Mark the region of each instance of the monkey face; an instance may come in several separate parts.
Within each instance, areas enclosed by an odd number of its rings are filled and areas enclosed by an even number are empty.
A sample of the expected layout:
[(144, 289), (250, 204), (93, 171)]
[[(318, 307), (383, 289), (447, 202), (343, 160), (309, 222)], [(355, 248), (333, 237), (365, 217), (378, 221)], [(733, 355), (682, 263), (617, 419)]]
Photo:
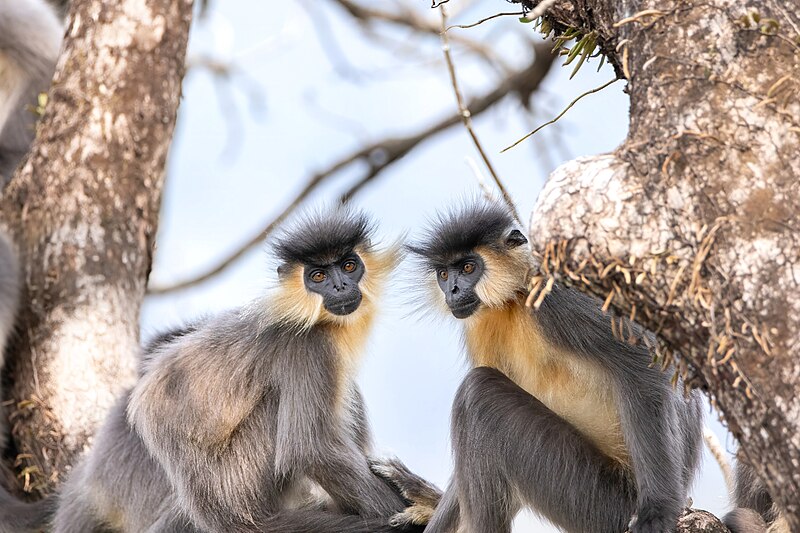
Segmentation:
[(357, 310), (362, 300), (362, 293), (358, 285), (365, 272), (365, 267), (359, 256), (354, 251), (333, 263), (326, 265), (304, 265), (304, 282), (307, 289), (312, 292), (321, 295), (323, 299), (323, 305), (326, 310), (335, 315), (342, 316), (352, 313)]
[(475, 291), (475, 287), (483, 275), (485, 268), (484, 260), (477, 254), (466, 254), (448, 265), (436, 268), (437, 280), (440, 288), (444, 294), (446, 302), (452, 313), (456, 318), (463, 319), (472, 315), (482, 303)]

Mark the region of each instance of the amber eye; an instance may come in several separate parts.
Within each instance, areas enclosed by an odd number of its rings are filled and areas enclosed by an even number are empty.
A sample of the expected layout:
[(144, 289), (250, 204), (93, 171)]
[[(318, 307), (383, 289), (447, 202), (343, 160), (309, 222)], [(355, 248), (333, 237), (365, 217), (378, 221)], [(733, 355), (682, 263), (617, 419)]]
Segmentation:
[(470, 274), (474, 272), (476, 267), (475, 263), (471, 262), (468, 262), (464, 264), (462, 268), (462, 272), (466, 274)]
[(316, 283), (318, 283), (322, 282), (326, 279), (326, 275), (323, 271), (319, 270), (315, 270), (317, 271), (312, 272), (310, 276), (310, 279)]
[(448, 271), (445, 269), (441, 269), (443, 270), (439, 270), (439, 277), (443, 280), (447, 280), (448, 278)]
[(356, 262), (352, 260), (348, 260), (342, 265), (342, 269), (347, 273), (351, 273), (356, 270), (357, 264), (356, 266)]

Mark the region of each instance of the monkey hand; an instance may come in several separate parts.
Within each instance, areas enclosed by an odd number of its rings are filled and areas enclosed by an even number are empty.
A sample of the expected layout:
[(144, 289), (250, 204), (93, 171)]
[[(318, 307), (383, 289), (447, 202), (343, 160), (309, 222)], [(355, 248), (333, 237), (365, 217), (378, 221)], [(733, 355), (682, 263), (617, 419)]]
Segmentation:
[(630, 521), (629, 528), (630, 533), (671, 533), (675, 531), (677, 526), (677, 516), (667, 511), (661, 506), (652, 505), (644, 507), (640, 507), (637, 512)]
[(389, 522), (392, 527), (404, 527), (414, 525), (423, 525), (429, 522), (442, 495), (441, 491), (436, 487), (412, 472), (400, 461), (396, 458), (388, 459), (374, 459), (370, 460), (370, 470), (385, 482), (402, 497), (407, 506), (404, 510), (394, 515)]

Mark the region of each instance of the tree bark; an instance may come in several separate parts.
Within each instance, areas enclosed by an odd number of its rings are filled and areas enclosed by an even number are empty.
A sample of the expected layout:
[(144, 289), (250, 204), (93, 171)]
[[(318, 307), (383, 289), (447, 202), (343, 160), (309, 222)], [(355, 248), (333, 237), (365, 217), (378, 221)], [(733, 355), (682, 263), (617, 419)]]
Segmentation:
[(631, 105), (629, 137), (614, 153), (571, 161), (552, 173), (531, 216), (531, 238), (543, 272), (535, 291), (546, 290), (549, 275), (607, 300), (610, 305), (658, 333), (662, 342), (660, 357), (709, 394), (747, 455), (784, 511), (792, 530), (800, 531), (800, 230), (800, 3), (796, 0), (709, 0), (701, 2), (678, 0), (578, 0), (557, 2), (546, 15), (556, 29), (578, 28), (585, 33), (593, 31), (619, 76), (627, 79)]
[(139, 346), (139, 311), (150, 269), (159, 211), (165, 163), (179, 104), (187, 40), (192, 13), (192, 0), (74, 0), (70, 10), (64, 47), (32, 153), (6, 189), (0, 203), (3, 226), (15, 239), (24, 269), (23, 305), (7, 371), (11, 385), (6, 391), (19, 472), (27, 491), (46, 491), (55, 484), (86, 445), (120, 392), (135, 380)]

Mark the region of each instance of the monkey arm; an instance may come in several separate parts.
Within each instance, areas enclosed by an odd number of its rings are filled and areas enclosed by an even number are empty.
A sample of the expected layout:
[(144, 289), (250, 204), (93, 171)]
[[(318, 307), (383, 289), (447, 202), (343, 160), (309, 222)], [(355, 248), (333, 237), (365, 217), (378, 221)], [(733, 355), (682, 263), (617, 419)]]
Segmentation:
[(426, 480), (415, 474), (397, 458), (391, 458), (385, 459), (372, 456), (372, 435), (362, 395), (358, 386), (355, 382), (351, 382), (348, 407), (351, 421), (348, 428), (358, 448), (368, 459), (368, 463), (372, 473), (388, 484), (404, 501), (406, 508), (392, 517), (389, 523), (397, 527), (417, 525), (423, 525), (429, 522), (442, 495), (441, 491)]
[[(623, 375), (618, 377), (619, 383), (617, 400), (624, 437), (630, 456), (637, 488), (636, 524), (633, 529), (634, 533), (647, 532), (670, 531), (674, 528), (681, 511), (686, 504), (686, 496), (680, 477), (683, 470), (680, 457), (683, 447), (680, 438), (681, 432), (669, 390), (658, 390), (658, 383), (647, 383), (640, 379), (630, 380)], [(657, 387), (643, 390), (647, 385)], [(660, 371), (653, 369), (641, 369), (644, 371)]]
[[(343, 511), (368, 516), (388, 518), (405, 507), (402, 499), (385, 483), (371, 472), (365, 452), (362, 446), (367, 440), (368, 430), (359, 394), (353, 389), (337, 402), (335, 385), (322, 377), (305, 375), (312, 368), (302, 365), (296, 365), (281, 376), (281, 387), (278, 411), (275, 469), (278, 477), (305, 474), (325, 490)], [(322, 371), (322, 375), (336, 375)]]
[(598, 301), (575, 290), (556, 285), (534, 317), (553, 343), (596, 363), (608, 373), (615, 385), (615, 396), (625, 443), (629, 452), (637, 488), (637, 523), (633, 533), (669, 530), (673, 528), (684, 504), (689, 483), (696, 467), (700, 446), (702, 423), (696, 394), (686, 400), (670, 386), (668, 375), (656, 368), (651, 368), (652, 357), (641, 338), (649, 334), (636, 324), (626, 321), (625, 328), (629, 338), (619, 339), (611, 330), (611, 315), (602, 311)]

